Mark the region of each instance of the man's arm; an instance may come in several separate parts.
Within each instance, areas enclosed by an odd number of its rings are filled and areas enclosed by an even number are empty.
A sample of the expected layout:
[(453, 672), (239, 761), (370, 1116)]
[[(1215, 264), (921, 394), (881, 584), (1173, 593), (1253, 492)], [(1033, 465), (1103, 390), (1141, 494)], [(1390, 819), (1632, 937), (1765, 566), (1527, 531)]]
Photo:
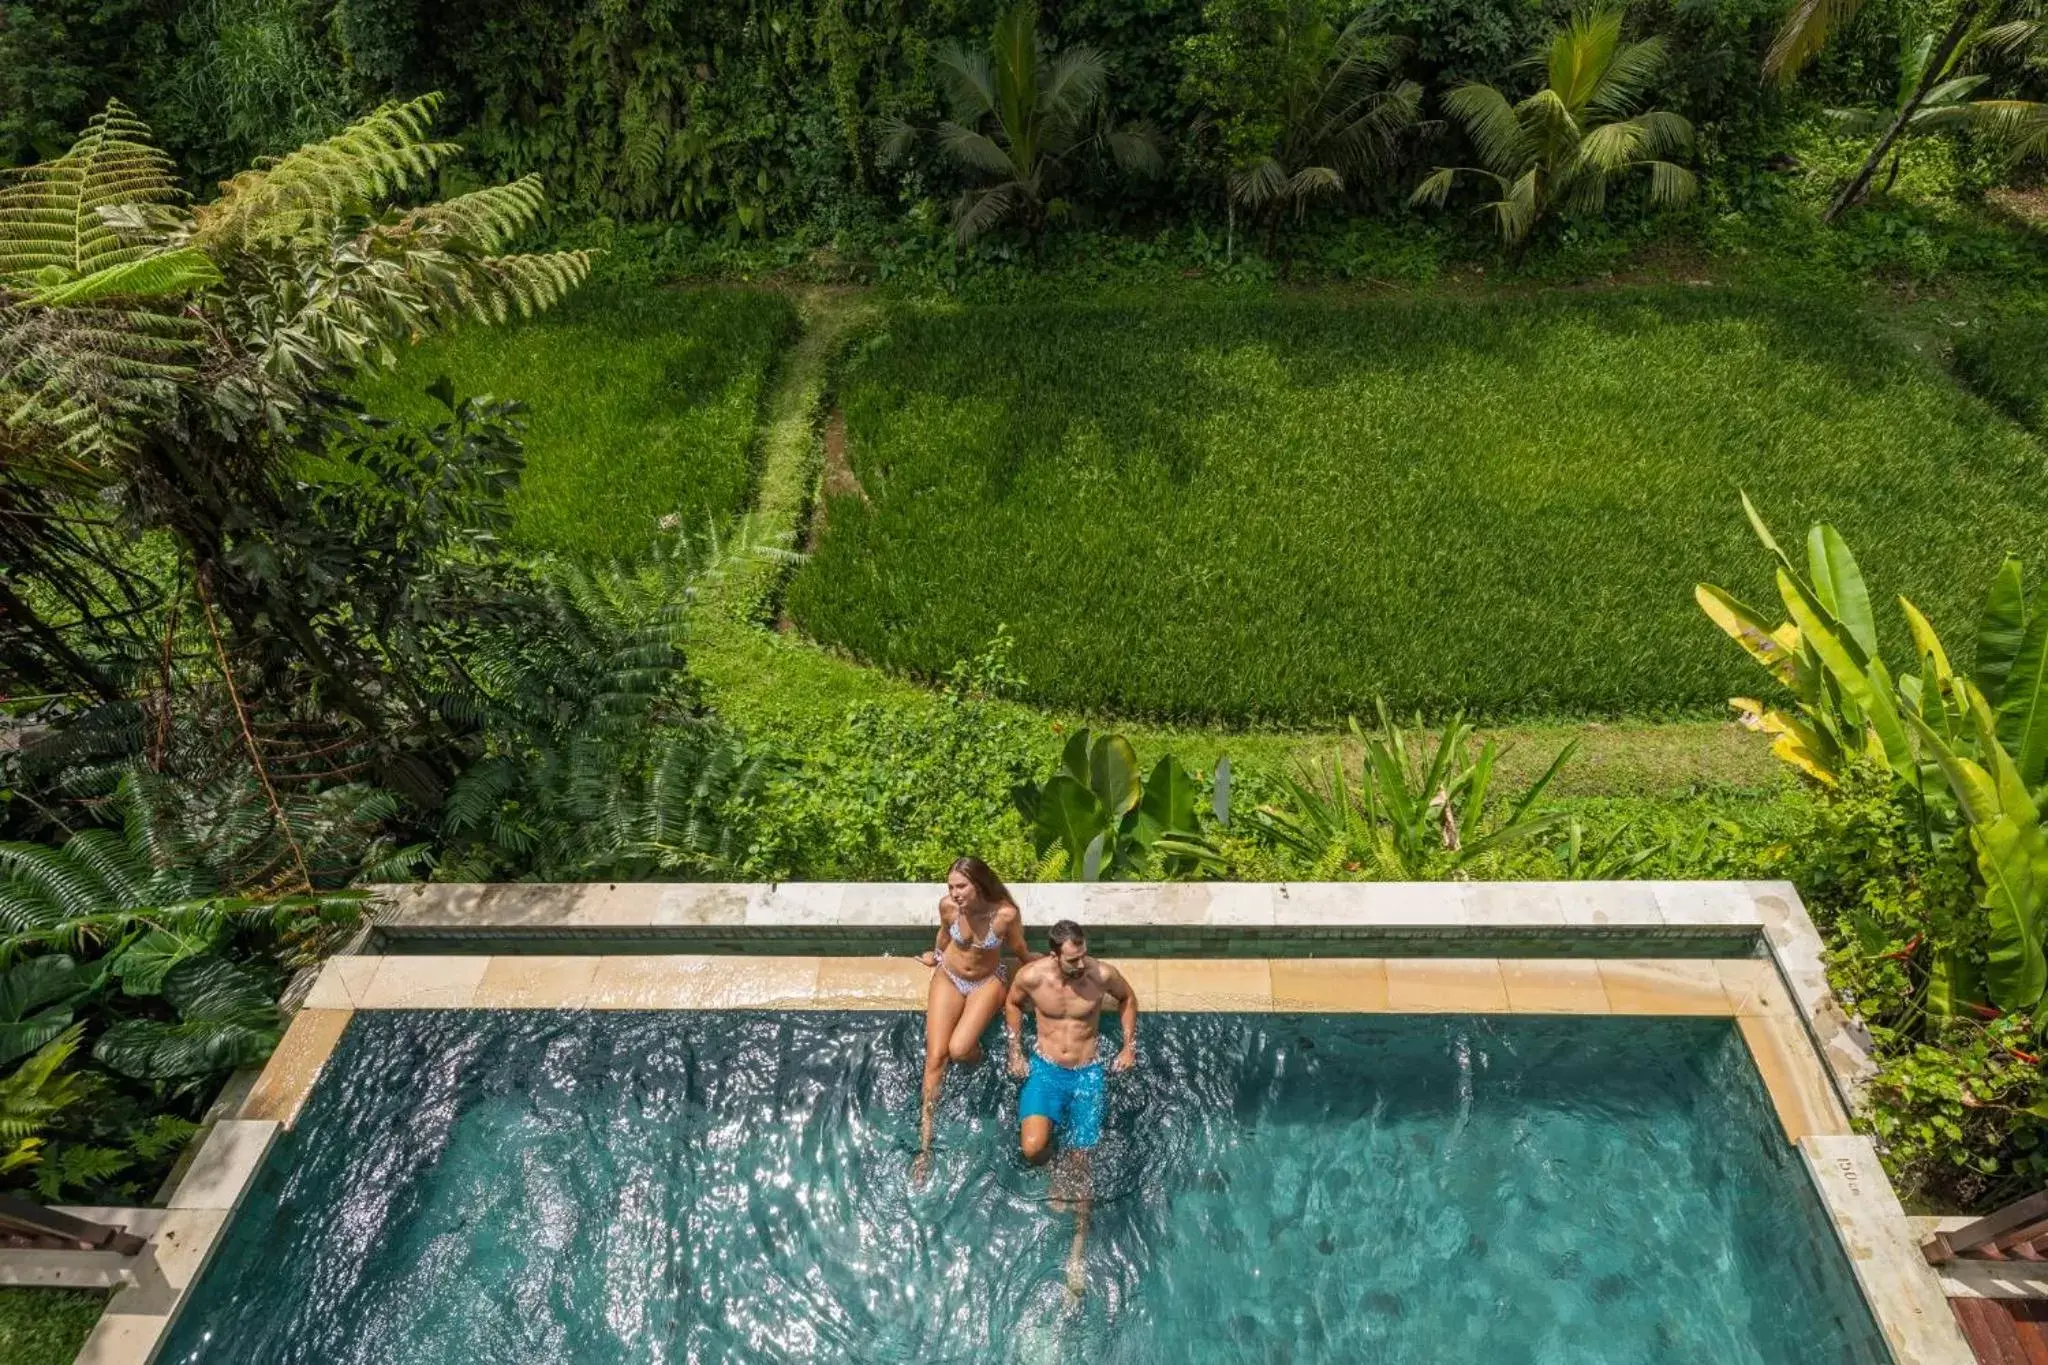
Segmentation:
[(1008, 1043), (1008, 1065), (1012, 1074), (1021, 1078), (1029, 1074), (1029, 1068), (1024, 1056), (1022, 1039), (1023, 1017), (1023, 1005), (1030, 996), (1026, 981), (1029, 968), (1021, 968), (1012, 982), (1005, 998), (1004, 1014)]
[(1106, 965), (1105, 992), (1119, 1002), (1119, 1016), (1123, 1037), (1123, 1044), (1111, 1067), (1114, 1072), (1126, 1071), (1135, 1065), (1139, 1007), (1134, 989), (1118, 969)]

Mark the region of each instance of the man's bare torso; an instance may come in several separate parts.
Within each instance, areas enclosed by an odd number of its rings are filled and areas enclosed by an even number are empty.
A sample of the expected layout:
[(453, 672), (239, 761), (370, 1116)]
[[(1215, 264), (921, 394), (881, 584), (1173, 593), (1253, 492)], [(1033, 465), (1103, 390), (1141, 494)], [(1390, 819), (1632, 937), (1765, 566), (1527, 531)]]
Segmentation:
[(1119, 973), (1099, 961), (1092, 961), (1076, 978), (1069, 980), (1061, 971), (1056, 957), (1045, 957), (1031, 963), (1021, 972), (1018, 983), (1025, 991), (1038, 1018), (1036, 1050), (1048, 1060), (1067, 1067), (1083, 1066), (1097, 1059), (1100, 1015), (1120, 1002), (1127, 989)]

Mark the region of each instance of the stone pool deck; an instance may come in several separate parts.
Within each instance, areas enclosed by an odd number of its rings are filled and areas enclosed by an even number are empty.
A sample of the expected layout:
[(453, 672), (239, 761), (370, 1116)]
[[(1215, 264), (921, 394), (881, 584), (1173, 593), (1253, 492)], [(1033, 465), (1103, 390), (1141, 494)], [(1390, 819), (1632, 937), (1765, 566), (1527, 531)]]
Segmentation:
[[(1729, 1018), (1754, 1058), (1788, 1142), (1796, 1146), (1895, 1359), (1905, 1365), (1958, 1365), (1973, 1359), (1868, 1139), (1853, 1134), (1850, 1118), (1872, 1068), (1863, 1038), (1828, 992), (1818, 937), (1789, 883), (1641, 883), (1471, 884), (1180, 884), (1024, 885), (1013, 887), (1033, 938), (1056, 918), (1080, 920), (1100, 954), (1123, 969), (1146, 1009), (1168, 1011), (1687, 1015)], [(386, 889), (365, 953), (331, 959), (307, 988), (286, 1037), (232, 1119), (215, 1126), (172, 1206), (199, 1180), (170, 1300), (117, 1297), (80, 1359), (81, 1365), (147, 1362), (278, 1132), (292, 1125), (356, 1011), (443, 1009), (923, 1009), (932, 973), (907, 955), (931, 944), (937, 888), (927, 884), (413, 886)]]

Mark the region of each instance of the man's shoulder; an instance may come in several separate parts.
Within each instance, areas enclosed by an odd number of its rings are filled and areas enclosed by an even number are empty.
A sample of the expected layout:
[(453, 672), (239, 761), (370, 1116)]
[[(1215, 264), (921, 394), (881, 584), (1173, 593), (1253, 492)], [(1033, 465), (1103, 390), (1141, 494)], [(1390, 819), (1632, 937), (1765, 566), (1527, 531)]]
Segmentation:
[(1022, 965), (1018, 970), (1015, 981), (1020, 985), (1031, 987), (1043, 984), (1046, 979), (1051, 958), (1047, 957), (1040, 957)]

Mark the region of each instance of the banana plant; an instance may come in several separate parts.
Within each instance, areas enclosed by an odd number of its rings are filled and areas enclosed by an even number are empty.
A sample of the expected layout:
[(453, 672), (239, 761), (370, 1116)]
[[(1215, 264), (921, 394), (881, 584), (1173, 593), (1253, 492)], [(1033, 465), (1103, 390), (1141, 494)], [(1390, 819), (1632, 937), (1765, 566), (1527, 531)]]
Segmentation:
[[(1085, 881), (1138, 876), (1156, 868), (1171, 877), (1218, 869), (1223, 861), (1203, 827), (1200, 784), (1173, 755), (1162, 756), (1144, 779), (1134, 746), (1120, 734), (1093, 735), (1084, 727), (1069, 738), (1056, 771), (1043, 784), (1021, 784), (1011, 792), (1040, 860), (1039, 875)], [(1229, 762), (1220, 759), (1211, 788), (1209, 815), (1219, 827), (1229, 825)]]
[(1558, 828), (1563, 817), (1539, 809), (1545, 791), (1575, 749), (1576, 740), (1564, 746), (1539, 778), (1496, 821), (1489, 818), (1498, 745), (1490, 738), (1470, 757), (1473, 728), (1458, 715), (1443, 729), (1432, 752), (1418, 722), (1412, 735), (1394, 724), (1383, 701), (1376, 703), (1379, 731), (1368, 735), (1353, 717), (1349, 728), (1365, 754), (1359, 778), (1353, 783), (1339, 755), (1330, 758), (1327, 770), (1310, 769), (1283, 783), (1284, 802), (1259, 806), (1254, 819), (1268, 839), (1309, 860), (1320, 859), (1335, 847), (1369, 852), (1382, 876), (1403, 880), (1455, 875), (1482, 857)]
[(2043, 936), (2048, 929), (2048, 835), (2039, 812), (2048, 798), (2048, 585), (2028, 597), (2019, 560), (2008, 556), (1994, 578), (1976, 628), (1974, 668), (1963, 674), (1925, 614), (1903, 596), (1898, 600), (1916, 655), (1913, 669), (1894, 672), (1882, 659), (1866, 583), (1846, 544), (1832, 526), (1817, 525), (1808, 533), (1808, 574), (1800, 575), (1745, 496), (1744, 508), (1763, 545), (1778, 559), (1777, 586), (1791, 620), (1775, 627), (1720, 588), (1700, 584), (1695, 596), (1706, 613), (1788, 689), (1797, 710), (1792, 716), (1745, 697), (1731, 703), (1755, 727), (1773, 735), (1777, 755), (1822, 784), (1833, 785), (1858, 760), (1879, 764), (1916, 806), (1929, 847), (1963, 837), (1972, 851), (1984, 941), (1983, 962), (1959, 947), (1937, 951), (1929, 968), (1928, 1008), (1950, 1014), (1982, 990), (1999, 1009), (2034, 1011), (2048, 988)]

